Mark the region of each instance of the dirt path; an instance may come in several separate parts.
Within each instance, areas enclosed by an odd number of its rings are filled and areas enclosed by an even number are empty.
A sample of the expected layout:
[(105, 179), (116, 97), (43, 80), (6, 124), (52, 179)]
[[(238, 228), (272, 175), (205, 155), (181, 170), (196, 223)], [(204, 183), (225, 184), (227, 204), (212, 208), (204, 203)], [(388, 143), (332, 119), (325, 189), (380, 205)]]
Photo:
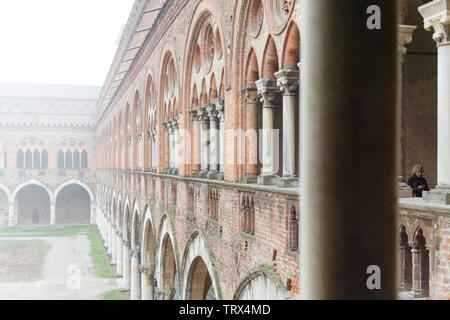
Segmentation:
[[(39, 280), (30, 282), (0, 283), (0, 299), (30, 299), (45, 300), (49, 299), (64, 300), (68, 299), (79, 300), (84, 300), (99, 299), (101, 294), (109, 291), (117, 289), (116, 279), (98, 278), (93, 271), (93, 266), (90, 256), (90, 243), (86, 235), (79, 235), (75, 237), (30, 237), (12, 238), (2, 237), (0, 240), (12, 240), (16, 241), (27, 240), (43, 240), (52, 247), (48, 252), (43, 267), (42, 276)], [(77, 288), (76, 273), (80, 275), (79, 288)]]

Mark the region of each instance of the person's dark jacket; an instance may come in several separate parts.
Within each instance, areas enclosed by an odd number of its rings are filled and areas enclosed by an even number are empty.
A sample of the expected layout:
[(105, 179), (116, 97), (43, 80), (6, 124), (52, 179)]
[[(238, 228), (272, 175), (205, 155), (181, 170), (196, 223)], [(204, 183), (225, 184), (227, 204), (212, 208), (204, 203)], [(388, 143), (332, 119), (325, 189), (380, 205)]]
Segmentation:
[[(418, 177), (415, 173), (414, 175), (410, 177), (407, 183), (413, 190), (413, 197), (422, 197), (422, 192), (425, 191), (429, 191), (429, 189), (425, 178), (423, 177)], [(419, 186), (424, 186), (423, 190), (419, 188)]]

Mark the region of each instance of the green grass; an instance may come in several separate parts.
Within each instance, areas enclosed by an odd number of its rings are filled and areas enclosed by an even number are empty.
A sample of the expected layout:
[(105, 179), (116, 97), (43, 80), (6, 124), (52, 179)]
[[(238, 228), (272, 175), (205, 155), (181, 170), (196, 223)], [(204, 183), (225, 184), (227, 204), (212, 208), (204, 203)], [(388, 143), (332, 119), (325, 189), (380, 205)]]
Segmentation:
[(123, 300), (122, 294), (121, 294), (120, 290), (116, 289), (116, 290), (109, 291), (105, 293), (104, 293), (100, 296), (101, 300)]
[(92, 229), (87, 232), (87, 236), (90, 242), (91, 246), (90, 254), (92, 263), (94, 264), (94, 269), (95, 273), (98, 277), (107, 278), (116, 278), (117, 276), (109, 262), (106, 251), (104, 247), (100, 236), (98, 232), (96, 227), (92, 227)]
[(12, 235), (15, 237), (40, 237), (44, 236), (53, 237), (70, 237), (78, 235), (82, 233), (87, 233), (91, 228), (87, 226), (67, 226), (61, 229), (56, 229), (50, 226), (45, 227), (39, 227), (34, 230), (24, 230), (19, 227), (11, 227), (0, 229), (0, 236), (7, 236)]

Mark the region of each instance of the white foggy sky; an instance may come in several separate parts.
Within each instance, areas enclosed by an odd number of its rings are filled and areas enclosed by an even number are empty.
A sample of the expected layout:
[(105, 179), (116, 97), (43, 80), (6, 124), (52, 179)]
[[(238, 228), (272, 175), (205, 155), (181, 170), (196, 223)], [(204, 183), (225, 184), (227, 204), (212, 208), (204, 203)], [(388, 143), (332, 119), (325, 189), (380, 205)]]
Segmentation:
[(118, 37), (123, 24), (127, 22), (134, 0), (0, 0), (0, 82), (36, 83), (59, 84), (103, 85), (116, 50)]

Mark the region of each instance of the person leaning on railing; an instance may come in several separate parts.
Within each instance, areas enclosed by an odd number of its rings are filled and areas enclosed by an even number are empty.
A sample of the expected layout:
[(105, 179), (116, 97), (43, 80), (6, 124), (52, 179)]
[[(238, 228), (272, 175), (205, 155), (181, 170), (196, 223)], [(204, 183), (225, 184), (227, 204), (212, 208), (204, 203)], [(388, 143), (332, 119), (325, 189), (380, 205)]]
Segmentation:
[(415, 165), (413, 168), (412, 173), (413, 175), (409, 178), (407, 183), (412, 189), (412, 196), (415, 197), (422, 197), (422, 192), (425, 191), (429, 191), (429, 190), (426, 179), (423, 176), (424, 171), (424, 167), (421, 165)]

